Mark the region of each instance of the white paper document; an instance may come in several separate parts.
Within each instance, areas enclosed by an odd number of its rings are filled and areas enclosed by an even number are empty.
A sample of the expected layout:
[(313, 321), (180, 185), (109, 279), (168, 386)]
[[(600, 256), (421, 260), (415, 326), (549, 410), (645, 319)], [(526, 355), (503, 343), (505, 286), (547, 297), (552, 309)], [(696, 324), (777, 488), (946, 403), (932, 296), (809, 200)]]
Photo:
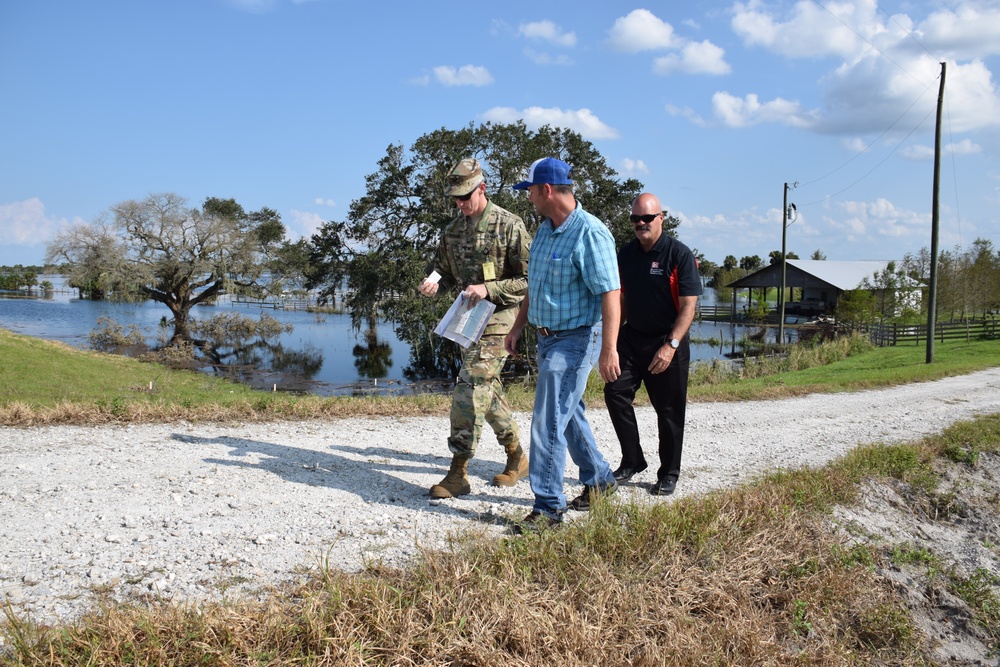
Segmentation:
[(480, 300), (475, 306), (471, 306), (469, 300), (464, 293), (460, 293), (435, 329), (436, 334), (454, 341), (466, 349), (472, 344), (478, 342), (490, 318), (495, 310), (495, 304), (486, 300)]

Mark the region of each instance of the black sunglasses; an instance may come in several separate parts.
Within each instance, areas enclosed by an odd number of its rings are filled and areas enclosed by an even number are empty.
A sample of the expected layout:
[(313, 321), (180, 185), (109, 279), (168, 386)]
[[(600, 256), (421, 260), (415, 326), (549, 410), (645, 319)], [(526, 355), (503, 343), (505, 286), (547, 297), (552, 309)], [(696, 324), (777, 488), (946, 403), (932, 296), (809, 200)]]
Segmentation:
[(662, 214), (658, 213), (659, 214), (647, 214), (641, 215), (631, 214), (629, 217), (630, 221), (634, 224), (641, 222), (649, 224)]
[(475, 189), (464, 195), (460, 196), (452, 196), (455, 200), (464, 202), (469, 201), (471, 197), (472, 197), (476, 190)]

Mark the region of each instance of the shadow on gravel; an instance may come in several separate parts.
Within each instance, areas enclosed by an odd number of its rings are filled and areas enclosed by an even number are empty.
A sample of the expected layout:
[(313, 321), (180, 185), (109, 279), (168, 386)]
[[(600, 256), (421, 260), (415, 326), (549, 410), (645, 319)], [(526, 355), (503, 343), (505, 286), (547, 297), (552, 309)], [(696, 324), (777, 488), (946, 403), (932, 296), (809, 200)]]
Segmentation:
[[(386, 459), (386, 463), (382, 464), (382, 469), (404, 472), (424, 472), (432, 475), (443, 476), (447, 473), (451, 460), (451, 455), (445, 450), (443, 454), (423, 455), (379, 446), (361, 447), (345, 445), (331, 445), (330, 449), (358, 455)], [(503, 463), (491, 461), (483, 457), (474, 457), (469, 466), (467, 475), (471, 478), (478, 478), (489, 484), (495, 475), (503, 470)], [(475, 492), (460, 498), (467, 500), (475, 499), (494, 503), (499, 499), (492, 495), (482, 495)], [(388, 462), (392, 460), (426, 464), (426, 468), (420, 471), (413, 465), (395, 465)], [(517, 499), (503, 497), (502, 501), (517, 503)], [(421, 489), (422, 496), (427, 496), (427, 489)], [(502, 487), (495, 487), (499, 492), (503, 491)], [(437, 482), (440, 477), (436, 477), (433, 481)], [(521, 483), (528, 484), (527, 479)]]
[[(354, 494), (365, 502), (399, 504), (416, 509), (473, 520), (483, 524), (511, 528), (511, 519), (494, 513), (492, 509), (484, 513), (474, 510), (480, 505), (464, 502), (471, 500), (511, 503), (531, 507), (531, 499), (496, 497), (486, 492), (469, 494), (456, 501), (430, 501), (427, 487), (407, 481), (404, 477), (416, 474), (429, 474), (435, 481), (448, 470), (449, 456), (418, 454), (380, 446), (362, 447), (339, 444), (328, 445), (330, 450), (343, 452), (345, 457), (337, 454), (237, 437), (205, 437), (174, 433), (173, 440), (194, 445), (211, 445), (229, 447), (232, 456), (249, 460), (204, 458), (205, 463), (239, 468), (263, 470), (291, 483), (339, 489)], [(488, 481), (503, 467), (483, 460), (474, 473), (470, 468), (470, 476), (479, 476)]]
[(253, 462), (226, 459), (206, 458), (205, 462), (220, 465), (264, 470), (290, 482), (341, 489), (355, 494), (368, 502), (411, 501), (426, 496), (426, 490), (390, 472), (430, 472), (438, 470), (439, 466), (431, 464), (424, 456), (408, 455), (414, 463), (425, 463), (425, 471), (418, 470), (416, 466), (397, 465), (390, 460), (401, 458), (401, 452), (378, 448), (379, 454), (365, 449), (346, 448), (363, 455), (383, 457), (385, 461), (361, 461), (333, 454), (237, 437), (219, 437), (209, 438), (174, 433), (171, 438), (183, 443), (220, 445), (231, 448), (233, 456), (246, 457), (256, 454), (263, 458)]

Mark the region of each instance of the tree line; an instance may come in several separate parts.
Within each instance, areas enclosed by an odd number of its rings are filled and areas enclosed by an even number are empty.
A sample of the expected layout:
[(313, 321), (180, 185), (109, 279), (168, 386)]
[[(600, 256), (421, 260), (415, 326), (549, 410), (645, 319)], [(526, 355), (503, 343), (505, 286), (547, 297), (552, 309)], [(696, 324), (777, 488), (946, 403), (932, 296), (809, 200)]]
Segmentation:
[[(990, 240), (977, 238), (969, 248), (956, 247), (939, 253), (937, 271), (937, 318), (944, 320), (966, 320), (1000, 312), (1000, 249), (995, 248)], [(904, 321), (922, 318), (926, 313), (927, 298), (922, 299), (918, 308), (908, 294), (916, 290), (926, 293), (930, 286), (931, 252), (926, 247), (915, 253), (908, 253), (900, 260), (890, 261), (885, 269), (868, 277), (858, 289), (846, 292), (839, 301), (836, 314), (838, 321), (850, 324), (868, 324), (878, 321)], [(762, 268), (764, 263), (758, 255), (739, 258), (729, 254), (720, 266), (700, 258), (699, 268), (708, 286), (721, 288)], [(782, 252), (775, 250), (769, 254), (770, 266), (782, 261)], [(809, 258), (813, 260), (827, 260), (826, 254), (816, 249)], [(729, 297), (727, 290), (720, 290), (717, 295), (723, 300)], [(787, 259), (799, 259), (798, 254), (788, 251)], [(793, 290), (788, 300), (795, 300)]]
[[(390, 323), (399, 339), (410, 344), (415, 363), (428, 377), (449, 374), (456, 366), (453, 346), (430, 334), (449, 304), (447, 299), (422, 299), (414, 289), (428, 272), (441, 230), (457, 214), (452, 199), (444, 195), (449, 169), (462, 157), (476, 157), (482, 166), (491, 200), (521, 216), (532, 233), (541, 221), (526, 197), (516, 194), (510, 187), (522, 179), (527, 166), (539, 157), (556, 156), (573, 165), (576, 192), (589, 211), (606, 221), (619, 244), (631, 238), (630, 204), (643, 188), (638, 179), (621, 179), (592, 145), (573, 131), (545, 126), (534, 132), (521, 123), (470, 125), (459, 130), (439, 129), (421, 137), (408, 148), (393, 143), (365, 180), (365, 194), (352, 202), (344, 219), (325, 222), (311, 238), (290, 241), (279, 215), (269, 208), (249, 212), (233, 199), (209, 198), (198, 208), (172, 192), (118, 203), (89, 224), (65, 229), (47, 246), (46, 261), (67, 267), (68, 283), (90, 298), (159, 301), (171, 311), (174, 343), (190, 339), (190, 309), (222, 294), (268, 296), (296, 284), (318, 293), (321, 300), (347, 309), (357, 330), (377, 321)], [(669, 231), (680, 222), (670, 217), (664, 225)]]
[[(224, 294), (267, 297), (296, 285), (317, 292), (321, 301), (347, 309), (357, 331), (376, 321), (391, 323), (399, 340), (409, 343), (415, 364), (429, 376), (447, 375), (457, 367), (453, 346), (429, 333), (448, 307), (449, 299), (424, 299), (414, 289), (428, 272), (442, 228), (457, 214), (452, 199), (444, 195), (449, 170), (460, 158), (477, 157), (484, 171), (488, 197), (497, 204), (521, 216), (533, 234), (541, 221), (528, 199), (512, 190), (534, 159), (552, 155), (572, 164), (577, 197), (588, 210), (606, 222), (619, 246), (634, 236), (628, 217), (632, 201), (644, 188), (635, 178), (620, 178), (591, 143), (573, 131), (546, 126), (532, 132), (521, 122), (472, 124), (457, 130), (442, 128), (419, 137), (410, 147), (392, 143), (365, 180), (365, 193), (351, 203), (344, 219), (326, 221), (311, 238), (291, 241), (277, 211), (266, 208), (248, 212), (236, 200), (211, 197), (195, 208), (180, 196), (169, 192), (115, 204), (90, 224), (71, 227), (59, 233), (47, 247), (46, 262), (64, 267), (70, 285), (89, 298), (158, 301), (171, 311), (174, 342), (189, 338), (191, 308)], [(977, 240), (970, 252), (942, 253), (941, 310), (955, 313), (996, 308), (1000, 259), (988, 241)], [(763, 266), (757, 255), (737, 259), (732, 254), (716, 265), (694, 249), (707, 284), (723, 285)], [(902, 270), (925, 279), (926, 252), (901, 261)], [(679, 220), (665, 211), (664, 231), (674, 236)], [(782, 260), (780, 250), (769, 255), (771, 264)], [(812, 258), (826, 259), (818, 249)]]
[(38, 277), (42, 274), (56, 272), (46, 269), (51, 267), (27, 266), (17, 265), (12, 267), (0, 267), (0, 290), (6, 290), (10, 291), (23, 290), (30, 291), (37, 287), (44, 291), (53, 289), (52, 282), (45, 280), (39, 282)]

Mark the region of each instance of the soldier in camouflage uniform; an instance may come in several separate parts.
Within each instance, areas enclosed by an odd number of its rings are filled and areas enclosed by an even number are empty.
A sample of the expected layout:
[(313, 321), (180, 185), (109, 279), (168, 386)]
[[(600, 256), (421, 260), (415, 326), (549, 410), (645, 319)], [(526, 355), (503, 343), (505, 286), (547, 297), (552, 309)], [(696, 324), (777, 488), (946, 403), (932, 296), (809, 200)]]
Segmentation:
[(477, 159), (462, 159), (453, 167), (445, 194), (453, 197), (460, 214), (443, 230), (434, 269), (440, 276), (439, 282), (428, 279), (419, 285), (418, 291), (427, 296), (459, 290), (474, 304), (485, 298), (497, 306), (480, 340), (465, 351), (452, 399), (451, 430), (448, 445), (453, 457), (450, 470), (444, 479), (430, 488), (430, 495), (437, 498), (455, 497), (470, 493), (471, 489), (467, 473), (468, 462), (474, 455), (482, 430), (484, 420), (489, 423), (507, 454), (505, 470), (493, 478), (494, 485), (511, 486), (528, 475), (528, 459), (520, 445), (519, 432), (499, 376), (508, 357), (503, 341), (510, 329), (527, 288), (528, 258), (531, 240), (521, 218), (492, 203), (486, 198), (484, 177)]

